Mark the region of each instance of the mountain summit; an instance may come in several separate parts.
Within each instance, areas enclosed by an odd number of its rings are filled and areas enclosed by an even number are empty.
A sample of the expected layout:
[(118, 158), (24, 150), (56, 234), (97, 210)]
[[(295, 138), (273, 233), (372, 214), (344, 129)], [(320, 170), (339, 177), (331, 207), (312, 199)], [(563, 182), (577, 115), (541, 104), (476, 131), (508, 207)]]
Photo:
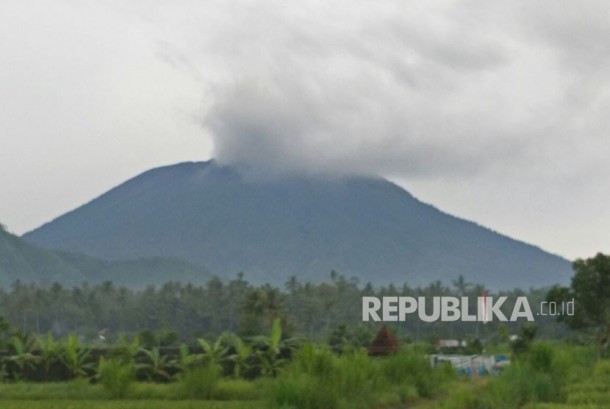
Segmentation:
[(205, 267), (214, 274), (227, 277), (241, 271), (253, 282), (270, 282), (281, 286), (292, 274), (304, 281), (325, 279), (331, 270), (377, 284), (388, 283), (418, 285), (440, 279), (447, 284), (462, 274), (470, 282), (478, 282), (497, 289), (548, 285), (567, 282), (571, 273), (570, 262), (535, 247), (499, 234), (473, 223), (447, 214), (418, 200), (405, 190), (381, 178), (357, 177), (332, 178), (293, 176), (265, 180), (250, 178), (231, 167), (209, 162), (183, 163), (149, 170), (82, 206), (25, 235), (28, 241), (48, 248), (75, 251), (110, 260), (150, 257), (176, 257)]

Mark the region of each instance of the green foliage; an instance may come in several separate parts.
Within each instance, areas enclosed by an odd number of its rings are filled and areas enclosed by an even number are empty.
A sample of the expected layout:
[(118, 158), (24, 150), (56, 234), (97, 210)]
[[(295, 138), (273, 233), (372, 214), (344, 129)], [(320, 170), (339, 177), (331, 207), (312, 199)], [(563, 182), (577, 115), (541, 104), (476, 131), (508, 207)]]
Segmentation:
[(88, 360), (91, 350), (86, 346), (81, 344), (78, 337), (75, 335), (68, 335), (60, 358), (63, 363), (69, 372), (72, 378), (85, 377), (90, 376), (94, 368), (94, 364)]
[(454, 370), (449, 374), (443, 370), (433, 370), (424, 356), (413, 350), (409, 350), (381, 359), (372, 359), (363, 352), (348, 353), (338, 356), (332, 353), (328, 347), (305, 344), (278, 378), (270, 385), (267, 396), (267, 400), (271, 408), (291, 407), (299, 409), (304, 408), (369, 408), (378, 405), (390, 405), (394, 406), (410, 404), (420, 397), (431, 397), (436, 393), (449, 381), (455, 378)]
[(74, 402), (59, 399), (57, 400), (32, 400), (2, 401), (2, 409), (267, 409), (256, 402), (209, 402), (202, 406), (202, 401), (176, 401), (148, 400), (134, 401), (130, 400), (120, 401), (114, 400), (110, 401), (96, 400), (81, 400)]
[(178, 367), (178, 361), (174, 358), (168, 355), (161, 355), (159, 347), (154, 346), (151, 350), (140, 348), (139, 351), (142, 357), (136, 366), (137, 372), (141, 374), (150, 381), (159, 382), (166, 382), (172, 379), (172, 374)]
[(54, 340), (53, 336), (51, 332), (49, 332), (46, 337), (36, 337), (36, 341), (37, 345), (36, 348), (38, 355), (40, 361), (43, 367), (44, 373), (44, 379), (49, 381), (50, 370), (52, 366), (55, 362), (59, 361), (61, 354), (62, 349), (61, 344)]
[(256, 382), (236, 379), (223, 379), (218, 382), (213, 395), (215, 400), (260, 400), (262, 394), (260, 385)]
[(179, 348), (179, 355), (177, 363), (178, 368), (183, 372), (188, 370), (192, 368), (197, 364), (198, 360), (198, 356), (190, 353), (189, 347), (185, 344), (181, 344)]
[(547, 296), (548, 301), (565, 302), (574, 299), (575, 303), (573, 316), (565, 314), (558, 316), (558, 320), (566, 322), (571, 327), (577, 329), (594, 329), (596, 340), (600, 348), (600, 357), (602, 347), (605, 348), (610, 338), (610, 297), (607, 296), (610, 292), (610, 256), (599, 253), (595, 256), (587, 259), (578, 259), (573, 264), (574, 274), (569, 288), (557, 286), (550, 290)]
[(537, 325), (535, 323), (531, 323), (527, 322), (529, 323), (522, 324), (520, 328), (520, 334), (518, 337), (511, 345), (512, 350), (514, 355), (518, 356), (523, 354), (527, 352), (534, 339), (538, 329)]
[(344, 379), (340, 379), (338, 371), (337, 359), (327, 348), (306, 344), (297, 354), (295, 358), (281, 376), (276, 379), (270, 386), (267, 397), (270, 407), (275, 408), (289, 407), (301, 409), (327, 408), (332, 409), (338, 407), (341, 392), (339, 383), (345, 386)]
[(34, 346), (33, 338), (27, 334), (17, 333), (9, 339), (8, 343), (9, 351), (9, 355), (6, 359), (7, 362), (15, 365), (19, 369), (14, 373), (14, 377), (18, 380), (25, 379), (28, 368), (32, 368), (39, 361), (39, 357), (33, 354)]
[(131, 362), (140, 349), (140, 337), (135, 337), (130, 341), (125, 334), (121, 334), (118, 340), (109, 351), (109, 358), (117, 358), (125, 362)]
[(173, 279), (201, 283), (209, 277), (209, 273), (203, 268), (175, 258), (162, 258), (158, 257), (146, 258), (134, 257), (134, 260), (111, 262), (77, 253), (50, 250), (33, 245), (19, 237), (0, 229), (0, 285), (8, 286), (19, 279), (23, 282), (37, 282), (42, 283), (51, 280), (59, 282), (63, 285), (79, 285), (83, 282), (98, 283), (109, 280), (121, 285), (132, 287), (139, 287), (144, 283), (150, 283), (166, 281), (169, 277)]
[(550, 394), (552, 385), (552, 378), (547, 374), (541, 374), (535, 371), (529, 366), (519, 362), (515, 362), (503, 372), (501, 378), (491, 380), (487, 386), (485, 395), (483, 401), (486, 408), (501, 409), (516, 409), (529, 402), (535, 402), (546, 401), (551, 398)]
[(107, 360), (102, 357), (100, 359), (98, 373), (99, 381), (109, 393), (111, 397), (116, 399), (123, 398), (127, 395), (135, 378), (135, 371), (133, 362), (126, 363), (118, 358)]
[(198, 358), (205, 364), (209, 364), (218, 366), (225, 360), (228, 350), (229, 349), (222, 344), (223, 340), (220, 336), (213, 344), (204, 339), (200, 337), (197, 341), (203, 352)]
[(179, 381), (176, 387), (179, 393), (183, 398), (192, 399), (212, 399), (219, 383), (221, 372), (220, 367), (214, 364), (209, 363), (204, 365), (193, 368), (186, 371), (181, 374)]
[(598, 379), (602, 380), (606, 380), (610, 381), (610, 360), (604, 360), (596, 363), (593, 369), (593, 376)]
[(330, 347), (334, 352), (339, 353), (350, 352), (369, 345), (371, 342), (374, 336), (370, 328), (362, 326), (349, 327), (342, 323), (335, 328), (328, 338), (328, 343)]
[(269, 393), (270, 399), (269, 408), (315, 409), (322, 408), (333, 409), (338, 407), (339, 403), (337, 394), (330, 385), (325, 384), (311, 377), (301, 375), (300, 379), (289, 379), (291, 380), (279, 379), (273, 383)]
[(296, 339), (282, 339), (282, 328), (280, 319), (275, 319), (272, 324), (269, 336), (259, 336), (252, 338), (255, 345), (255, 353), (260, 371), (263, 376), (276, 376), (286, 361), (281, 356), (282, 350), (286, 349), (290, 350), (295, 349), (298, 343)]
[(405, 381), (415, 386), (419, 396), (428, 398), (433, 396), (438, 391), (437, 385), (441, 384), (440, 376), (452, 376), (448, 374), (454, 374), (454, 370), (449, 373), (442, 370), (433, 371), (428, 360), (425, 356), (410, 349), (406, 349), (392, 356), (384, 358), (382, 367), (385, 376), (391, 384), (406, 382)]
[[(196, 339), (204, 334), (210, 342), (226, 331), (239, 333), (246, 332), (241, 326), (242, 303), (251, 291), (272, 292), (276, 307), (262, 310), (260, 331), (253, 333), (252, 349), (257, 350), (257, 335), (270, 333), (274, 321), (266, 323), (271, 317), (279, 315), (282, 334), (282, 348), (290, 348), (288, 340), (303, 336), (316, 341), (327, 339), (334, 351), (347, 351), (369, 345), (377, 329), (377, 322), (363, 323), (360, 316), (353, 308), (360, 306), (363, 294), (374, 296), (397, 295), (425, 296), (442, 294), (456, 295), (439, 283), (419, 288), (401, 287), (360, 288), (357, 282), (335, 273), (333, 281), (318, 284), (302, 283), (295, 279), (287, 291), (271, 290), (266, 285), (254, 287), (241, 276), (227, 282), (212, 279), (204, 286), (171, 282), (137, 291), (115, 286), (109, 282), (96, 285), (85, 284), (72, 288), (65, 288), (57, 284), (45, 287), (15, 283), (9, 291), (0, 292), (0, 306), (9, 321), (20, 324), (21, 330), (45, 334), (52, 331), (55, 337), (75, 332), (83, 339), (93, 342), (101, 328), (107, 328), (106, 339), (97, 342), (115, 345), (119, 341), (128, 352), (134, 339), (116, 341), (118, 335), (137, 331), (140, 342), (135, 349), (180, 345), (177, 340)], [(404, 341), (458, 337), (464, 339), (476, 333), (477, 322), (457, 322), (420, 325), (416, 319), (396, 324), (397, 336)], [(553, 317), (536, 317), (540, 327), (539, 336), (555, 337), (567, 335), (565, 326), (556, 322)], [(533, 290), (527, 294), (533, 307), (539, 305), (547, 291)], [(515, 291), (501, 294), (508, 296), (507, 309), (512, 309), (511, 301), (524, 292)], [(473, 297), (480, 295), (478, 286), (469, 289), (470, 304), (476, 306)], [(487, 334), (495, 334), (500, 323), (493, 322), (486, 325)], [(516, 333), (519, 323), (506, 323), (506, 333)], [(3, 332), (0, 326), (0, 344), (11, 336), (13, 329)], [(277, 299), (281, 299), (281, 308), (277, 310)]]
[(485, 403), (484, 408), (514, 409), (531, 402), (564, 402), (574, 391), (571, 386), (590, 374), (594, 359), (594, 355), (590, 349), (575, 347), (564, 347), (545, 342), (534, 342), (526, 353), (522, 355), (519, 360), (513, 362), (498, 378), (490, 380), (485, 391), (483, 402)]
[(251, 367), (248, 361), (251, 355), (253, 350), (251, 346), (245, 344), (241, 338), (233, 334), (225, 334), (224, 339), (228, 344), (232, 346), (234, 353), (228, 356), (228, 358), (233, 364), (233, 374), (235, 378), (240, 378), (244, 371), (246, 371)]
[(533, 369), (539, 372), (550, 373), (552, 369), (554, 358), (555, 360), (555, 350), (550, 343), (543, 342), (539, 342), (533, 344), (530, 349), (529, 353), (526, 358), (529, 365), (531, 365)]
[(438, 409), (480, 409), (480, 403), (471, 381), (466, 384), (462, 383), (456, 383), (452, 384), (452, 389), (449, 393), (448, 397), (442, 400), (438, 406)]

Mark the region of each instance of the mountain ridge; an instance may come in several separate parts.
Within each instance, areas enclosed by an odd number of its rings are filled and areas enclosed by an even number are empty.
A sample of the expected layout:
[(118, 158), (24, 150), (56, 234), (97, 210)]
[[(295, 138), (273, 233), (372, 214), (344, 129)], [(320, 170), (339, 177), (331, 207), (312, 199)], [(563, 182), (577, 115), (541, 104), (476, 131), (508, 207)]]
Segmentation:
[(55, 283), (68, 286), (79, 285), (85, 282), (94, 284), (106, 281), (111, 281), (117, 285), (122, 285), (132, 288), (141, 288), (147, 285), (161, 283), (173, 280), (191, 281), (195, 283), (202, 283), (210, 276), (205, 269), (190, 264), (182, 260), (154, 257), (120, 261), (110, 261), (98, 259), (82, 254), (71, 252), (49, 250), (32, 244), (6, 231), (0, 226), (0, 285), (7, 286), (18, 280), (24, 283), (50, 284)]

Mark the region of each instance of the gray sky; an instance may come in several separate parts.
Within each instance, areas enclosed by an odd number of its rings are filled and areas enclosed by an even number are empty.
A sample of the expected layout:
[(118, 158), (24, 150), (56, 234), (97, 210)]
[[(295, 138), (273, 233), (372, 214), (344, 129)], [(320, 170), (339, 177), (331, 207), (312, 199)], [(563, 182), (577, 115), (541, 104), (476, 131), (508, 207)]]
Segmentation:
[(610, 139), (610, 4), (604, 1), (543, 0), (480, 1), (214, 1), (52, 1), (7, 0), (0, 2), (0, 219), (12, 232), (23, 233), (75, 207), (148, 168), (182, 161), (215, 158), (227, 163), (245, 163), (261, 173), (304, 172), (381, 174), (400, 184), (426, 203), (569, 258), (588, 257), (599, 251), (610, 252)]

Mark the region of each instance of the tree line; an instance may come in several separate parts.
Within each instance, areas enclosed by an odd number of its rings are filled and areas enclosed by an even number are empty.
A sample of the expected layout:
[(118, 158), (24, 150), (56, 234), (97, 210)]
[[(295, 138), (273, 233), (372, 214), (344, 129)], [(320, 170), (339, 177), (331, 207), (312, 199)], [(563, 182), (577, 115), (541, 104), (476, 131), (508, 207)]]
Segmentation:
[[(320, 283), (303, 282), (292, 276), (282, 289), (268, 284), (252, 285), (242, 273), (227, 281), (212, 277), (205, 285), (171, 282), (138, 290), (133, 290), (107, 282), (95, 285), (84, 283), (78, 286), (65, 287), (58, 283), (46, 286), (15, 281), (9, 288), (0, 288), (0, 314), (22, 331), (43, 334), (50, 332), (57, 336), (76, 334), (86, 340), (116, 339), (122, 333), (141, 333), (145, 337), (166, 338), (162, 343), (187, 342), (202, 336), (215, 337), (226, 331), (249, 336), (268, 332), (274, 320), (279, 319), (285, 333), (313, 340), (326, 340), (332, 336), (354, 339), (359, 343), (372, 338), (380, 323), (362, 323), (362, 296), (404, 296), (423, 297), (443, 296), (468, 297), (472, 300), (470, 308), (477, 308), (476, 297), (481, 296), (486, 288), (481, 284), (468, 283), (462, 276), (447, 285), (438, 280), (426, 286), (411, 287), (407, 284), (376, 287), (369, 283), (362, 285), (356, 280), (331, 271), (327, 281)], [(424, 323), (415, 318), (406, 322), (394, 323), (390, 326), (402, 341), (432, 341), (438, 338), (465, 339), (489, 339), (508, 336), (519, 332), (519, 323), (442, 322)], [(487, 290), (487, 295), (508, 295), (505, 307), (510, 311), (517, 296), (527, 296), (534, 310), (545, 299), (548, 289), (531, 289), (527, 291), (517, 290), (493, 293)], [(543, 337), (558, 337), (570, 334), (565, 326), (557, 323), (553, 317), (537, 317), (539, 332)]]

